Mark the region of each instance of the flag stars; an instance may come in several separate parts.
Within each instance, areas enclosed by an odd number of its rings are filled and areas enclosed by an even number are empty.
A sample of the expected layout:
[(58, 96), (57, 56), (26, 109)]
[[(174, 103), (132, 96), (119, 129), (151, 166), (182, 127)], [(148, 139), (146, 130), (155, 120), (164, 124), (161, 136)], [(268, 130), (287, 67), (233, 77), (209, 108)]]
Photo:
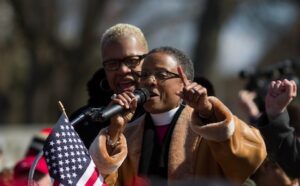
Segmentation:
[(48, 167), (51, 178), (57, 181), (61, 185), (76, 185), (79, 178), (83, 177), (87, 172), (87, 168), (92, 161), (90, 158), (88, 150), (86, 148), (76, 132), (75, 132), (73, 127), (70, 125), (68, 120), (65, 120), (65, 124), (62, 117), (59, 124), (54, 127), (51, 134), (46, 142), (43, 150), (45, 158), (47, 162)]
[(50, 145), (53, 146), (54, 144), (54, 142), (52, 141), (50, 141)]
[(68, 183), (70, 184), (74, 183), (70, 180), (68, 180)]
[(77, 174), (76, 173), (72, 173), (72, 175), (75, 179), (77, 176)]
[(61, 142), (59, 139), (57, 140), (56, 141), (57, 144), (61, 144)]
[(54, 162), (53, 164), (52, 162), (52, 167), (54, 167), (55, 168), (57, 164)]

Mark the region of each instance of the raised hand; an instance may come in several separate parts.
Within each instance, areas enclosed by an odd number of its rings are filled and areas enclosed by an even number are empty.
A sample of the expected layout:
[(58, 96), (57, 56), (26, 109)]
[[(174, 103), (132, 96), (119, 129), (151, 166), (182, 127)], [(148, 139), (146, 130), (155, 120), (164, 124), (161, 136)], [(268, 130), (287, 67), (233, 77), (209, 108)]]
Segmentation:
[(188, 105), (198, 111), (201, 117), (206, 118), (210, 117), (212, 110), (212, 104), (209, 102), (206, 88), (202, 86), (195, 82), (192, 82), (189, 80), (187, 78), (181, 67), (178, 67), (178, 73), (183, 82), (184, 86), (182, 90), (183, 91), (177, 92), (177, 95), (181, 97)]
[(238, 95), (239, 101), (239, 105), (242, 110), (248, 117), (252, 118), (256, 118), (256, 119), (260, 116), (260, 112), (258, 107), (254, 100), (257, 97), (256, 92), (252, 91), (244, 90), (240, 90)]
[(297, 93), (297, 87), (295, 81), (286, 79), (282, 80), (272, 81), (270, 84), (267, 95), (265, 99), (265, 106), (266, 112), (269, 118), (269, 119), (273, 119), (285, 110), (289, 103), (296, 97)]

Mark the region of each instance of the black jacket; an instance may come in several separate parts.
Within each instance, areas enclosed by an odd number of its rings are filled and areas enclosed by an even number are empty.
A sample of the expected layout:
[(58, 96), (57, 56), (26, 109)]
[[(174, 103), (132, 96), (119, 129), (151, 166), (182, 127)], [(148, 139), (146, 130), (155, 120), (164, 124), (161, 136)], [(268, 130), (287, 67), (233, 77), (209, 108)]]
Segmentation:
[[(104, 108), (109, 104), (111, 100), (111, 96), (113, 95), (113, 91), (109, 89), (109, 86), (106, 80), (104, 69), (100, 69), (96, 71), (96, 72), (87, 84), (87, 89), (89, 96), (88, 104), (80, 108), (71, 114), (70, 119), (71, 122), (81, 114), (85, 111), (91, 108)], [(105, 122), (93, 121), (88, 119), (77, 123), (73, 126), (75, 130), (78, 134), (87, 148), (89, 147), (98, 134), (100, 130), (108, 126), (109, 124), (109, 120)], [(136, 110), (135, 114), (132, 119), (133, 120), (144, 113), (144, 110), (142, 106), (139, 106)]]
[(296, 178), (300, 178), (300, 142), (297, 138), (294, 133), (294, 128), (290, 126), (290, 120), (289, 115), (287, 111), (286, 111), (280, 115), (272, 121), (269, 121), (265, 113), (259, 118), (258, 123), (258, 128), (263, 136), (266, 144), (268, 155), (271, 160), (276, 161), (287, 174), (291, 177)]

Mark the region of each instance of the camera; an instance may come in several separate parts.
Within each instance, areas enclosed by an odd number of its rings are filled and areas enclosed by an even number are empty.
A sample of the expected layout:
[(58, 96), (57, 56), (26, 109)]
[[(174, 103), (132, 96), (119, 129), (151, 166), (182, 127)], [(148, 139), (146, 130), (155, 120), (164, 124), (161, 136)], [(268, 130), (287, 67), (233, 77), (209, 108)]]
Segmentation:
[(298, 78), (296, 70), (300, 67), (299, 61), (298, 61), (291, 59), (285, 59), (275, 64), (267, 66), (268, 67), (253, 70), (243, 71), (245, 70), (240, 71), (239, 76), (242, 79), (248, 80), (245, 86), (246, 91), (247, 90), (256, 92), (257, 96), (254, 101), (255, 101), (258, 106), (259, 110), (262, 111), (264, 110), (264, 99), (267, 93), (270, 82), (274, 80), (284, 79), (293, 80), (296, 82), (297, 86), (299, 86), (299, 78)]

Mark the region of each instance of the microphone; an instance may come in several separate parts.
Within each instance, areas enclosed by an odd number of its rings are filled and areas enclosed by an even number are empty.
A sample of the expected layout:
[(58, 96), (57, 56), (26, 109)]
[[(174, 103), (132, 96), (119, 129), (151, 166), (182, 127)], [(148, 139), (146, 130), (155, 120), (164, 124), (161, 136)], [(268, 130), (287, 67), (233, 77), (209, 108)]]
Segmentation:
[[(124, 111), (125, 109), (124, 107), (118, 104), (113, 104), (101, 110), (95, 115), (94, 119), (103, 122), (107, 120), (113, 116)], [(148, 90), (146, 88), (142, 88), (140, 89), (136, 89), (133, 93), (136, 99), (137, 99), (137, 103), (138, 105), (143, 104), (150, 98), (150, 94)]]

